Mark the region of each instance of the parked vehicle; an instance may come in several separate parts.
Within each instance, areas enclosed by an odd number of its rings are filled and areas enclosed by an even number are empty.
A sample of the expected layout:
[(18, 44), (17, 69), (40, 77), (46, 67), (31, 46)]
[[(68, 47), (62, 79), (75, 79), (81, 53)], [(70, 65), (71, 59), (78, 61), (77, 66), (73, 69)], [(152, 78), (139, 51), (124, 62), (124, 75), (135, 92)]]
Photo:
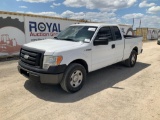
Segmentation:
[(52, 39), (45, 40), (33, 42), (23, 45), (20, 51), (20, 58), (18, 68), (19, 72), (28, 78), (32, 79), (33, 77), (39, 79), (43, 83), (56, 84), (60, 84), (62, 88), (66, 91), (71, 93), (79, 91), (82, 87), (86, 78), (87, 73), (91, 72), (96, 70), (124, 60), (125, 65), (129, 67), (133, 67), (136, 63), (138, 53), (139, 55), (142, 51), (142, 37), (133, 36), (129, 35), (123, 35), (122, 31), (118, 25), (103, 24), (97, 23), (88, 23), (86, 24), (76, 24), (72, 25), (63, 31), (56, 37)]
[(158, 38), (157, 43), (159, 46), (160, 44), (160, 38)]

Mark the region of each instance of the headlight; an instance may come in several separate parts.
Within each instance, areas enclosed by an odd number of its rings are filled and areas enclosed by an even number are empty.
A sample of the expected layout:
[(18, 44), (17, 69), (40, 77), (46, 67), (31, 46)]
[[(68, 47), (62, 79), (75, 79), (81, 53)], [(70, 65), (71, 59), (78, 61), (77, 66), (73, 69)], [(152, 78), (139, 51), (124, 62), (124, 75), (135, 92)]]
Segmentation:
[(63, 58), (61, 57), (63, 56), (44, 56), (43, 65), (43, 69), (47, 69), (51, 66), (56, 66), (60, 64)]

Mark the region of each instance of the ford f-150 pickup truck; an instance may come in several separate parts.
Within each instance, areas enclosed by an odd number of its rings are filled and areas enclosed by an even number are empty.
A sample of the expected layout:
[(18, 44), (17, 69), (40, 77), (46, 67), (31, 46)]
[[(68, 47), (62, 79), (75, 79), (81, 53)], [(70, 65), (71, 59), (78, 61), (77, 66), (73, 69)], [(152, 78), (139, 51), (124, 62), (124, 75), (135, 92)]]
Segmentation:
[(18, 68), (19, 72), (25, 76), (30, 79), (35, 78), (39, 79), (41, 83), (54, 84), (60, 84), (63, 89), (68, 92), (73, 93), (79, 91), (82, 87), (86, 78), (87, 73), (91, 72), (96, 70), (116, 63), (122, 61), (124, 62), (127, 67), (133, 67), (136, 63), (138, 53), (139, 55), (142, 51), (142, 37), (135, 36), (123, 35), (118, 25), (105, 24), (99, 23), (89, 23), (85, 24), (75, 24), (70, 26), (59, 34), (58, 36), (53, 39), (49, 39), (40, 41), (33, 42), (23, 45), (20, 51), (20, 59), (18, 64)]

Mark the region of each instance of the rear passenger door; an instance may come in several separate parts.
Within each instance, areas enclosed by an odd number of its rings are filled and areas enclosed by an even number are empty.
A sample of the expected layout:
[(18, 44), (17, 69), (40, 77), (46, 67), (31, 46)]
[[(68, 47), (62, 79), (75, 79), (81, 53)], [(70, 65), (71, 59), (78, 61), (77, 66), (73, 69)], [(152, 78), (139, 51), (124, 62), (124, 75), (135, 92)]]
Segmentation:
[(116, 62), (122, 61), (124, 52), (124, 41), (125, 43), (124, 39), (123, 39), (119, 29), (117, 26), (112, 26), (111, 28), (114, 35), (115, 45), (115, 58)]

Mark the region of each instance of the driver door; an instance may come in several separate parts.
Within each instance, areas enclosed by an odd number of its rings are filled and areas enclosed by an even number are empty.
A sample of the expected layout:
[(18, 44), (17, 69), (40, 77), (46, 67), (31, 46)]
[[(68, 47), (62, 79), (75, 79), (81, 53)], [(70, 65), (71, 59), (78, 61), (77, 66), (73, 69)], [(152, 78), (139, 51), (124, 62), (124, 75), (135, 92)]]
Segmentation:
[[(108, 27), (104, 27), (100, 28), (94, 41), (93, 40), (92, 55), (92, 70), (96, 70), (112, 64), (116, 62), (115, 57), (115, 43), (110, 27), (106, 26)], [(108, 44), (103, 44), (102, 39), (105, 40), (105, 37)], [(94, 43), (98, 41), (99, 39), (100, 43), (99, 45), (95, 45)]]

